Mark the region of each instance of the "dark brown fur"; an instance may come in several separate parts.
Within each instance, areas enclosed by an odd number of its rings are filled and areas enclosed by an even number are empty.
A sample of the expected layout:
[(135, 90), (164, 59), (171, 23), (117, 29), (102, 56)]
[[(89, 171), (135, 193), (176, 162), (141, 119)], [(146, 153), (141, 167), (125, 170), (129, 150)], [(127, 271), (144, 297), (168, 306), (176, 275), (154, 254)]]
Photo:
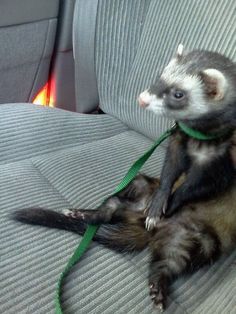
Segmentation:
[[(139, 95), (139, 102), (140, 106), (152, 111), (156, 114), (164, 113), (179, 123), (208, 135), (218, 135), (217, 139), (199, 140), (186, 135), (181, 129), (177, 129), (172, 136), (167, 152), (160, 179), (160, 187), (153, 196), (153, 201), (150, 206), (146, 221), (146, 227), (149, 231), (154, 228), (161, 216), (169, 216), (176, 212), (189, 202), (200, 201), (214, 199), (219, 193), (223, 193), (232, 187), (235, 174), (233, 163), (230, 153), (233, 135), (235, 131), (236, 103), (236, 64), (225, 56), (215, 52), (200, 50), (195, 50), (188, 53), (177, 54), (165, 68), (162, 74), (158, 76), (155, 83)], [(176, 179), (182, 172), (186, 172), (186, 181), (171, 197), (171, 190)]]
[[(234, 183), (235, 173), (234, 161), (231, 152), (233, 148), (234, 135), (235, 131), (231, 130), (226, 134), (214, 140), (204, 141), (193, 139), (177, 128), (173, 133), (170, 139), (164, 164), (162, 168), (160, 188), (156, 190), (153, 196), (153, 200), (150, 206), (148, 216), (146, 220), (146, 226), (148, 230), (152, 229), (158, 221), (158, 217), (165, 216), (169, 216), (181, 209), (190, 202), (203, 201), (213, 199), (219, 194), (223, 193), (232, 187)], [(182, 173), (186, 173), (186, 180), (171, 196), (171, 191), (176, 180)], [(206, 159), (203, 163), (200, 159), (202, 153), (200, 152), (206, 150), (204, 154)]]
[[(149, 233), (145, 228), (146, 214), (154, 192), (159, 186), (159, 180), (150, 178), (139, 174), (128, 187), (118, 194), (109, 198), (96, 210), (67, 210), (65, 214), (43, 209), (23, 209), (14, 214), (16, 219), (22, 222), (69, 230), (80, 234), (84, 232), (88, 223), (104, 223), (95, 236), (94, 240), (114, 250), (121, 252), (130, 252), (139, 251), (148, 247), (152, 256), (150, 264), (149, 279), (150, 296), (156, 307), (162, 311), (166, 306), (166, 299), (168, 292), (168, 287), (174, 278), (188, 271), (193, 271), (205, 265), (214, 262), (221, 254), (229, 252), (236, 246), (236, 190), (235, 186), (214, 200), (186, 205), (173, 217), (163, 219), (159, 221), (154, 229)], [(182, 177), (175, 189), (185, 181)]]

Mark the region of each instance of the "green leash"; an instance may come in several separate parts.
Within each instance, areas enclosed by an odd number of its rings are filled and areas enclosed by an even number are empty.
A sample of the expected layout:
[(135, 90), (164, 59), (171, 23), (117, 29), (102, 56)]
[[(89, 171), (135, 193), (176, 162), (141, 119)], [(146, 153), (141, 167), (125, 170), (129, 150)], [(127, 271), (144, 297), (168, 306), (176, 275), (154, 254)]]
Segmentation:
[(225, 135), (229, 132), (228, 130), (224, 130), (218, 133), (212, 134), (205, 134), (199, 131), (193, 129), (189, 127), (185, 124), (181, 122), (178, 122), (178, 125), (181, 130), (190, 137), (203, 141), (208, 140), (213, 140)]
[[(178, 123), (178, 125), (176, 124), (159, 137), (156, 142), (152, 145), (150, 149), (143, 154), (131, 167), (123, 179), (119, 184), (114, 191), (113, 195), (121, 191), (132, 181), (146, 161), (150, 157), (157, 147), (173, 133), (175, 129), (179, 126), (181, 130), (191, 137), (200, 140), (209, 140), (214, 139), (220, 135), (206, 135), (198, 131), (192, 129), (188, 127), (182, 123)], [(69, 260), (64, 270), (61, 274), (58, 283), (56, 291), (56, 300), (55, 298), (56, 306), (56, 314), (63, 314), (60, 298), (62, 289), (63, 280), (70, 270), (79, 260), (85, 252), (89, 246), (95, 234), (99, 227), (99, 225), (88, 225), (88, 226), (80, 243), (76, 249), (74, 253)]]

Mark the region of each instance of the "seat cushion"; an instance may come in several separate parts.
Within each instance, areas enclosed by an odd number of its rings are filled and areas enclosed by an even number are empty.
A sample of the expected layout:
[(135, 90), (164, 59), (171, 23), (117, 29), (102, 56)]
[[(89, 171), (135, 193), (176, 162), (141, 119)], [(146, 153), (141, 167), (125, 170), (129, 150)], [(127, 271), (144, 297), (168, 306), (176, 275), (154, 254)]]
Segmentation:
[(20, 104), (2, 104), (0, 115), (0, 152), (0, 163), (7, 163), (26, 159), (41, 154), (45, 154), (49, 152), (55, 152), (61, 149), (69, 148), (77, 145), (81, 145), (90, 142), (99, 140), (122, 132), (128, 129), (123, 123), (111, 116), (105, 115), (95, 115), (77, 114), (67, 111), (51, 108), (39, 106), (34, 106), (31, 104)]
[[(22, 313), (50, 314), (54, 312), (54, 302), (56, 283), (62, 270), (80, 240), (79, 236), (69, 232), (36, 226), (25, 225), (12, 220), (10, 216), (13, 211), (19, 208), (31, 206), (40, 206), (58, 210), (70, 207), (94, 208), (112, 191), (122, 178), (134, 160), (152, 144), (151, 140), (125, 126), (119, 121), (107, 115), (93, 116), (74, 114), (59, 110), (36, 108), (23, 104), (0, 106), (0, 117), (5, 116), (4, 136), (8, 135), (8, 146), (12, 151), (12, 155), (2, 149), (2, 162), (0, 166), (0, 190), (1, 232), (0, 249), (1, 253), (0, 268), (0, 312), (9, 314)], [(148, 295), (147, 279), (148, 271), (148, 252), (145, 251), (136, 255), (121, 255), (94, 243), (79, 264), (75, 266), (65, 282), (63, 298), (63, 306), (68, 313), (84, 314), (141, 313), (155, 313)], [(212, 267), (203, 269), (192, 276), (188, 276), (177, 281), (172, 288), (167, 313), (233, 313), (236, 305), (235, 294), (236, 281), (234, 260), (236, 256), (235, 252), (228, 257), (222, 259)], [(147, 174), (157, 176), (160, 172), (165, 150), (160, 146), (142, 170)], [(15, 151), (17, 130), (22, 134), (17, 140), (22, 143)], [(42, 130), (43, 138), (39, 137), (38, 132), (34, 132), (34, 122), (36, 130)], [(29, 135), (29, 125), (36, 138)], [(27, 149), (32, 146), (32, 153)], [(24, 120), (24, 126), (19, 122)], [(73, 131), (69, 128), (73, 124)], [(10, 119), (13, 111), (14, 117)], [(61, 121), (60, 125), (55, 121)]]

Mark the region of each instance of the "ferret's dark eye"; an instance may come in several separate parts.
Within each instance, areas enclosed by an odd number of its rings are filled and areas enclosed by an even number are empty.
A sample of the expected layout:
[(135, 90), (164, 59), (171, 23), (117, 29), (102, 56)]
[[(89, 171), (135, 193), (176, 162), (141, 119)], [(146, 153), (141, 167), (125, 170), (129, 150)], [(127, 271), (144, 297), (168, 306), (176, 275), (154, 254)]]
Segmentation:
[(184, 93), (181, 91), (177, 91), (174, 93), (174, 97), (177, 99), (180, 99), (184, 97)]

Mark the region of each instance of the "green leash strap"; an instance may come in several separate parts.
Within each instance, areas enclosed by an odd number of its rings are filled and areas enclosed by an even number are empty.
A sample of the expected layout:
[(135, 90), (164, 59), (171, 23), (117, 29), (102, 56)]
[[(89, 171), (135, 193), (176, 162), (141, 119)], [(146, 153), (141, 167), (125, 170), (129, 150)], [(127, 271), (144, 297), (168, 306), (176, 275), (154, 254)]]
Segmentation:
[(178, 122), (178, 125), (181, 130), (190, 137), (203, 141), (207, 140), (211, 140), (216, 139), (227, 134), (228, 132), (228, 130), (213, 134), (205, 134), (199, 131), (193, 129), (189, 127), (185, 124), (181, 122)]
[[(169, 129), (163, 134), (162, 134), (149, 150), (142, 155), (131, 167), (123, 179), (118, 185), (114, 191), (113, 195), (121, 191), (132, 181), (139, 171), (144, 164), (158, 146), (173, 133), (176, 128), (178, 127), (185, 133), (189, 136), (199, 140), (211, 140), (217, 138), (223, 134), (213, 135), (207, 135), (200, 132), (196, 130), (190, 128), (184, 124), (179, 122)], [(66, 266), (59, 279), (56, 292), (56, 314), (63, 314), (60, 299), (63, 281), (65, 277), (73, 266), (78, 262), (89, 246), (96, 232), (100, 225), (88, 225), (88, 226), (80, 243), (76, 249), (74, 253), (69, 260)]]
[(158, 138), (158, 139), (149, 150), (144, 153), (131, 167), (123, 179), (120, 183), (116, 188), (113, 194), (119, 193), (121, 191), (132, 181), (139, 171), (144, 164), (149, 158), (158, 146), (172, 134), (176, 128), (176, 125), (173, 126), (173, 127), (168, 130)]
[(56, 305), (56, 314), (63, 314), (60, 298), (61, 294), (62, 284), (65, 277), (73, 266), (75, 265), (85, 252), (86, 251), (94, 236), (99, 226), (95, 225), (89, 225), (86, 230), (80, 243), (73, 254), (70, 258), (64, 270), (61, 274), (58, 283), (56, 291), (56, 297), (55, 301)]
[[(65, 277), (73, 266), (78, 262), (89, 246), (96, 232), (99, 227), (98, 225), (88, 225), (88, 226), (80, 243), (76, 249), (74, 253), (69, 260), (64, 270), (61, 274), (58, 283), (56, 291), (56, 300), (55, 298), (56, 306), (56, 314), (63, 314), (61, 303), (60, 299), (63, 281)], [(119, 193), (121, 191), (132, 181), (139, 171), (143, 165), (152, 154), (157, 147), (175, 131), (176, 125), (170, 129), (160, 136), (150, 149), (141, 156), (131, 167), (123, 179), (116, 188), (113, 194)]]

